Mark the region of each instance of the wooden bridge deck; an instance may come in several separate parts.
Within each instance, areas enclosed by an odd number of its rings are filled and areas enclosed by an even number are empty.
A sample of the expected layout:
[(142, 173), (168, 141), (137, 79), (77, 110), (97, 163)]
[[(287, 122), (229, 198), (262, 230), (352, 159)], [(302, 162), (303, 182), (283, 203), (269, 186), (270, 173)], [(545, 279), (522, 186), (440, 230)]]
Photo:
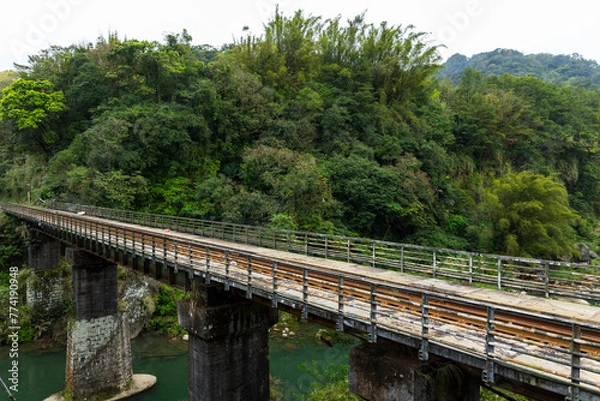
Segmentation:
[(306, 317), (316, 316), (335, 322), (339, 330), (353, 329), (367, 333), (370, 341), (376, 341), (380, 336), (418, 348), (422, 358), (427, 360), (429, 353), (442, 355), (482, 370), (486, 381), (493, 382), (496, 375), (528, 381), (540, 387), (583, 400), (597, 400), (600, 395), (600, 307), (463, 285), (425, 277), (412, 276), (387, 270), (202, 237), (194, 235), (62, 212), (4, 205), (5, 212), (31, 222), (37, 229), (107, 258), (141, 262), (146, 273), (153, 271), (156, 276), (167, 275), (174, 283), (182, 273), (188, 280), (194, 276), (223, 283), (226, 288), (237, 288), (249, 298), (259, 297), (275, 306), (297, 309)]

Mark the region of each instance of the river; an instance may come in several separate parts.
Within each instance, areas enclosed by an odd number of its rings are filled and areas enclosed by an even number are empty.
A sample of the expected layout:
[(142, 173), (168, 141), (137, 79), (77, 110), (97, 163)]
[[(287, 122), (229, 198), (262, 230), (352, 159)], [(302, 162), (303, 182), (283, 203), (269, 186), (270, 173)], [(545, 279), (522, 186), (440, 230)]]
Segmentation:
[[(280, 384), (280, 389), (283, 394), (283, 401), (296, 401), (310, 392), (310, 383), (318, 379), (312, 374), (319, 368), (323, 369), (334, 365), (347, 364), (349, 349), (358, 342), (334, 342), (332, 347), (327, 346), (324, 342), (315, 340), (315, 335), (321, 327), (310, 323), (305, 323), (296, 328), (296, 335), (290, 337), (272, 336), (270, 340), (270, 373)], [(132, 341), (133, 373), (148, 373), (156, 376), (158, 380), (154, 388), (129, 399), (133, 401), (187, 401), (187, 343), (179, 341), (171, 341), (164, 336), (152, 335), (142, 335)], [(31, 401), (42, 400), (64, 388), (65, 356), (65, 348), (40, 350), (36, 344), (20, 344), (19, 349), (19, 392), (13, 394), (17, 401)], [(11, 361), (8, 347), (2, 346), (0, 350), (0, 375), (6, 382)], [(0, 389), (0, 401), (9, 399)], [(304, 364), (310, 366), (309, 370), (300, 366)]]

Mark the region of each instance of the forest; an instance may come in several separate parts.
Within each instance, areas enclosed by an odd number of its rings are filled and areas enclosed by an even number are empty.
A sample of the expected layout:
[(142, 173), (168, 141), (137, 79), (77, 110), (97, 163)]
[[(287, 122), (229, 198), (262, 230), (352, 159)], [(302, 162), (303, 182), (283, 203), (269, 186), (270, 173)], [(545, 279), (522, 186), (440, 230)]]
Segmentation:
[(260, 35), (249, 34), (220, 49), (195, 45), (187, 31), (167, 34), (162, 42), (119, 38), (115, 32), (92, 43), (50, 48), (29, 58), (29, 63), (0, 74), (0, 198), (40, 204), (50, 201), (70, 202), (222, 221), (359, 236), (481, 252), (577, 261), (579, 242), (598, 250), (600, 206), (600, 94), (597, 63), (588, 63), (591, 73), (586, 79), (557, 79), (498, 70), (481, 72), (457, 58), (449, 60), (452, 76), (445, 74), (438, 47), (431, 45), (428, 36), (409, 25), (368, 24), (362, 14), (350, 20), (320, 18), (300, 11), (288, 17), (277, 10)]

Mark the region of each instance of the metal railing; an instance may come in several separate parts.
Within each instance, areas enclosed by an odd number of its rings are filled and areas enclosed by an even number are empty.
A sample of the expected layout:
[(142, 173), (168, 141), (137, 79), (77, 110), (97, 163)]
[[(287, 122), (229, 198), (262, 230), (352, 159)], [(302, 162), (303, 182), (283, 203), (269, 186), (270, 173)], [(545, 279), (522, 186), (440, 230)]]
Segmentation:
[(469, 252), (344, 236), (295, 231), (171, 216), (64, 203), (50, 203), (49, 208), (74, 212), (85, 212), (90, 215), (130, 223), (200, 235), (211, 238), (326, 258), (393, 270), (409, 274), (425, 275), (434, 278), (456, 281), (463, 284), (491, 286), (499, 290), (525, 291), (531, 295), (573, 297), (595, 302), (600, 301), (600, 267), (566, 262)]
[(346, 325), (367, 332), (369, 341), (376, 342), (378, 337), (397, 340), (418, 348), (420, 357), (426, 361), (430, 352), (447, 355), (450, 351), (466, 356), (466, 360), (483, 370), (485, 382), (493, 383), (500, 366), (547, 379), (558, 385), (563, 393), (578, 397), (585, 394), (591, 400), (600, 395), (600, 326), (596, 319), (577, 320), (566, 314), (544, 313), (552, 301), (541, 300), (536, 313), (469, 298), (469, 293), (459, 296), (387, 282), (373, 281), (343, 272), (326, 271), (294, 262), (279, 260), (218, 245), (208, 245), (189, 236), (183, 236), (165, 230), (173, 220), (156, 220), (154, 215), (129, 215), (126, 219), (152, 221), (164, 230), (127, 226), (106, 220), (97, 220), (69, 213), (11, 205), (2, 205), (6, 212), (35, 224), (37, 228), (105, 256), (124, 254), (167, 267), (170, 279), (183, 271), (187, 277), (203, 276), (206, 281), (217, 281), (244, 290), (248, 299), (256, 295), (269, 300), (276, 309), (282, 304), (301, 309), (304, 316), (312, 314), (334, 321), (341, 331)]

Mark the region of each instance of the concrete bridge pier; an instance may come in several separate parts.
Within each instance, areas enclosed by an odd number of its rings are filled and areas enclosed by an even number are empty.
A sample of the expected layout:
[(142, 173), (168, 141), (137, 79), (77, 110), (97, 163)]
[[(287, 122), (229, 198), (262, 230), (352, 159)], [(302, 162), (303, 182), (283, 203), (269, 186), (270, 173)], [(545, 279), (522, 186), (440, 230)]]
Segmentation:
[(179, 324), (189, 332), (189, 362), (188, 400), (193, 401), (212, 401), (217, 400), (240, 401), (268, 401), (270, 394), (268, 351), (268, 328), (277, 322), (277, 311), (269, 307), (242, 299), (237, 299), (228, 292), (224, 291), (222, 286), (202, 284), (197, 279), (192, 282), (192, 299), (180, 301), (178, 308)]
[(128, 389), (132, 382), (131, 350), (128, 327), (118, 310), (118, 296), (117, 265), (77, 248), (66, 248), (66, 260), (71, 265), (74, 291), (74, 306), (76, 318), (69, 328), (67, 342), (66, 391), (73, 401), (96, 399), (107, 399)]
[(62, 307), (66, 296), (63, 281), (62, 271), (58, 270), (61, 264), (62, 252), (62, 246), (60, 241), (51, 237), (45, 235), (35, 230), (29, 230), (28, 265), (34, 271), (38, 278), (36, 281), (28, 280), (26, 287), (26, 301), (28, 306), (35, 310), (40, 310), (46, 312)]
[(349, 366), (349, 387), (351, 391), (368, 401), (480, 401), (480, 375), (475, 375), (445, 361), (433, 359), (427, 362), (420, 361), (415, 351), (395, 343), (383, 341), (376, 343), (365, 343), (354, 348), (350, 351)]

